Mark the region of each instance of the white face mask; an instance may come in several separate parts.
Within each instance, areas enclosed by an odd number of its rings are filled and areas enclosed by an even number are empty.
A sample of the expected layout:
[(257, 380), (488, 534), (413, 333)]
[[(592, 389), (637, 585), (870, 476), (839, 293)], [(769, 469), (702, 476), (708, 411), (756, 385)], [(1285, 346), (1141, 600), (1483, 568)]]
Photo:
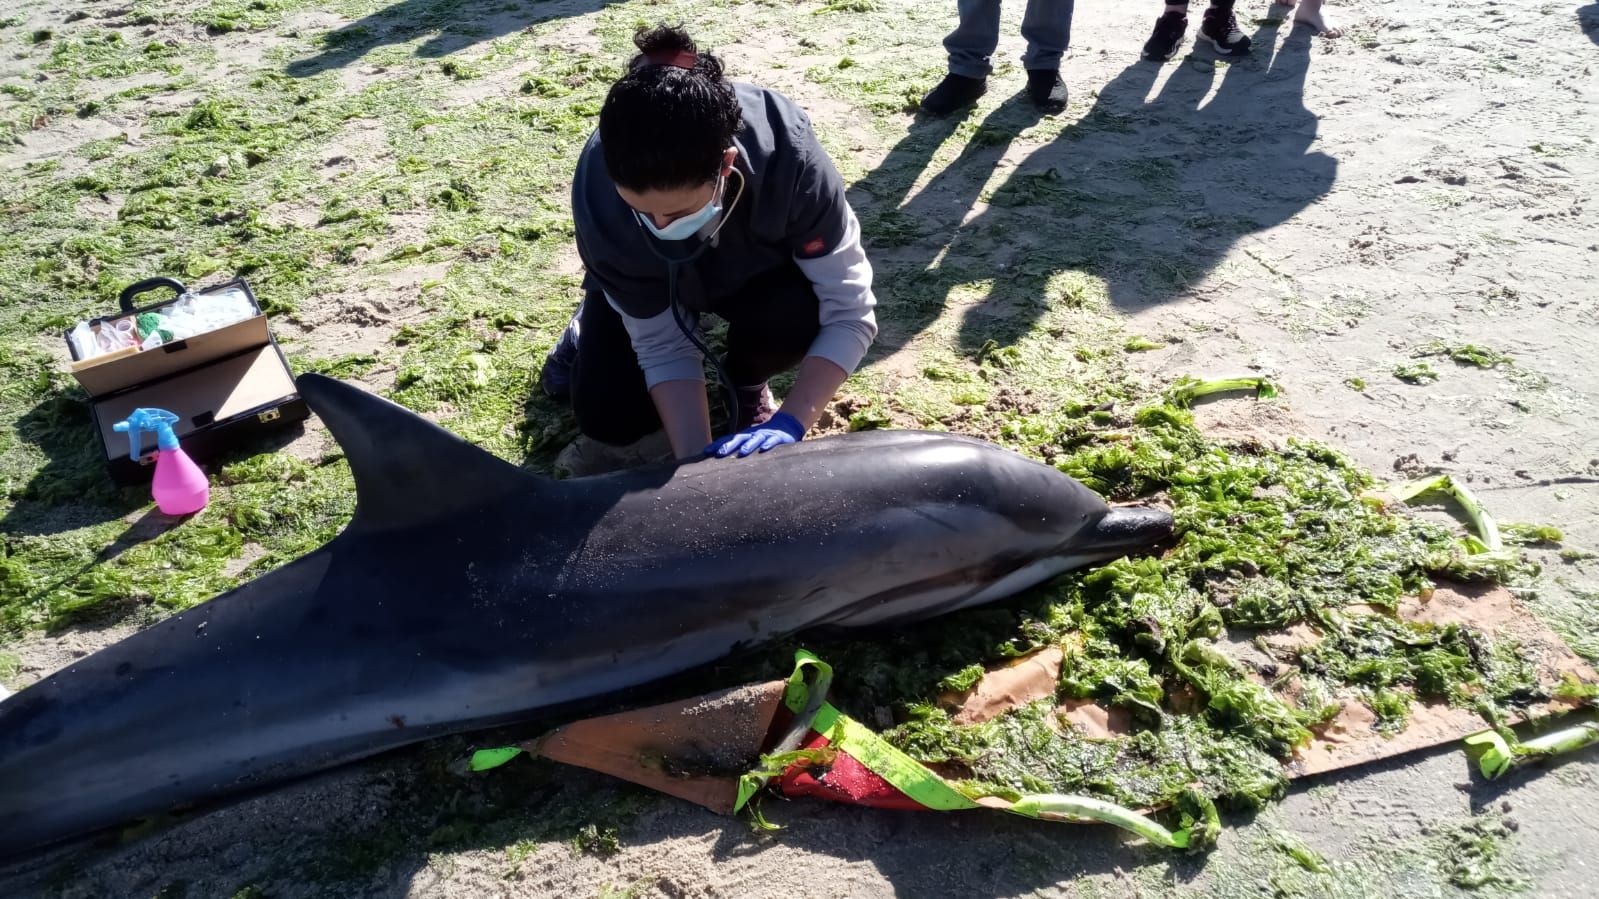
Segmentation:
[(658, 239), (670, 241), (678, 241), (685, 240), (695, 235), (723, 211), (720, 203), (725, 185), (725, 176), (720, 176), (711, 200), (697, 212), (677, 219), (662, 227), (656, 227), (651, 216), (635, 212), (642, 224)]

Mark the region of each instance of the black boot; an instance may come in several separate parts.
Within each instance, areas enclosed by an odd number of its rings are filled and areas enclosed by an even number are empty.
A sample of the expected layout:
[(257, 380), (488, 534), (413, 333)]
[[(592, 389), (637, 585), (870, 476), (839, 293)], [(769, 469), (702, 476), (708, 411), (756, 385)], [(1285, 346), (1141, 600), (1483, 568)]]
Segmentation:
[(1175, 55), (1185, 36), (1188, 19), (1184, 13), (1173, 11), (1166, 11), (1160, 16), (1149, 39), (1145, 43), (1142, 53), (1144, 59), (1162, 62), (1169, 60)]
[(921, 101), (921, 110), (932, 116), (941, 117), (946, 116), (973, 103), (986, 92), (986, 78), (972, 78), (950, 73)]
[(1231, 1), (1223, 5), (1214, 3), (1206, 11), (1202, 20), (1201, 33), (1213, 46), (1218, 54), (1225, 56), (1244, 56), (1249, 54), (1252, 39), (1242, 33), (1238, 26)]
[(1068, 104), (1068, 92), (1058, 70), (1028, 70), (1027, 93), (1034, 105), (1042, 112), (1048, 115), (1057, 114), (1065, 110)]

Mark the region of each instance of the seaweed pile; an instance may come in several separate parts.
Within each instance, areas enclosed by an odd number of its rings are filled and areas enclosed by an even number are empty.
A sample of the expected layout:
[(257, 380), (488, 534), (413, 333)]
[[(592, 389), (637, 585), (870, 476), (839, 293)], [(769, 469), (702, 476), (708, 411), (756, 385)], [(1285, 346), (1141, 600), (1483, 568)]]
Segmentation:
[[(1044, 458), (1112, 500), (1165, 503), (1175, 512), (1178, 536), (1160, 555), (1126, 559), (1057, 580), (1010, 606), (974, 611), (881, 640), (826, 648), (840, 675), (838, 704), (886, 728), (889, 741), (958, 782), (970, 795), (1081, 794), (1136, 808), (1168, 809), (1186, 825), (1215, 819), (1215, 804), (1255, 808), (1286, 790), (1285, 762), (1350, 701), (1370, 706), (1380, 732), (1400, 731), (1416, 702), (1449, 703), (1497, 722), (1550, 697), (1513, 639), (1496, 638), (1468, 624), (1412, 622), (1397, 614), (1403, 597), (1426, 596), (1436, 580), (1503, 580), (1524, 564), (1517, 553), (1412, 515), (1372, 477), (1336, 451), (1309, 441), (1218, 440), (1201, 433), (1187, 405), (1203, 393), (1244, 388), (1271, 397), (1269, 382), (1246, 380), (1178, 383), (1160, 401), (1123, 414), (1106, 402), (1017, 417), (1003, 427), (998, 439)], [(1056, 694), (975, 725), (955, 723), (948, 695), (972, 688), (989, 665), (1057, 646), (1064, 654)], [(1120, 733), (1088, 735), (1070, 726), (1056, 710), (1071, 700), (1091, 700), (1130, 723)], [(1414, 489), (1453, 492), (1474, 520), (1486, 519), (1467, 494), (1442, 479)], [(1320, 638), (1308, 642), (1267, 638), (1309, 628)], [(1246, 663), (1229, 646), (1253, 646)]]

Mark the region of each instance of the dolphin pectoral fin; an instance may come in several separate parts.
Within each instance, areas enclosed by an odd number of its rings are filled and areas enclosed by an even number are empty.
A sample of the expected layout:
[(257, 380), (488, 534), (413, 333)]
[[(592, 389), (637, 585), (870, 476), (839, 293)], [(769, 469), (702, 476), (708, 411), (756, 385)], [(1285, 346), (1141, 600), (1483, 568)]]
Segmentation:
[(337, 380), (315, 374), (303, 374), (296, 379), (297, 389), (327, 426), (347, 457), (357, 488), (357, 510), (353, 526), (398, 527), (446, 514), (478, 508), (506, 495), (521, 481), (537, 482), (541, 479), (504, 461), (394, 403)]
[(1112, 508), (1072, 540), (1069, 547), (1073, 554), (1085, 556), (1096, 555), (1106, 558), (1149, 548), (1171, 537), (1173, 533), (1173, 520), (1170, 514), (1162, 510), (1148, 507), (1122, 507)]

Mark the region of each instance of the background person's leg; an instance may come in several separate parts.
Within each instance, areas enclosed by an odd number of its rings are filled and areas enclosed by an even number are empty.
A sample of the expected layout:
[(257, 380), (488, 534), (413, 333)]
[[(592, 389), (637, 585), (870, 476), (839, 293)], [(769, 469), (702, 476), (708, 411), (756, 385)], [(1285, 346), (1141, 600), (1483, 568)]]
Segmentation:
[(957, 0), (959, 22), (955, 30), (945, 38), (944, 45), (949, 55), (948, 75), (922, 100), (921, 109), (930, 115), (939, 116), (947, 115), (974, 102), (986, 92), (986, 77), (992, 71), (991, 58), (998, 42), (1001, 0)]
[(1022, 60), (1027, 71), (1058, 71), (1069, 44), (1074, 0), (1028, 0), (1020, 33), (1028, 44)]
[(1068, 104), (1068, 92), (1060, 73), (1061, 63), (1069, 43), (1074, 0), (1028, 0), (1021, 31), (1028, 44), (1022, 60), (1027, 73), (1027, 93), (1034, 106), (1047, 115), (1064, 111)]
[(1238, 26), (1234, 8), (1234, 0), (1212, 0), (1202, 19), (1201, 35), (1212, 44), (1218, 54), (1226, 56), (1242, 56), (1248, 54), (1251, 46), (1251, 39), (1242, 33)]
[(956, 29), (942, 42), (949, 54), (949, 72), (973, 79), (985, 79), (992, 71), (991, 57), (998, 44), (1001, 8), (1000, 0), (957, 0), (959, 22)]
[(1143, 58), (1154, 61), (1167, 61), (1175, 55), (1186, 33), (1188, 3), (1183, 0), (1176, 2), (1166, 2), (1164, 9), (1142, 51)]
[[(1298, 5), (1298, 10), (1294, 17), (1295, 22), (1304, 24), (1314, 29), (1318, 35), (1329, 38), (1341, 37), (1344, 33), (1344, 29), (1326, 18), (1323, 11), (1323, 0), (1303, 0)], [(1292, 3), (1280, 3), (1276, 5), (1292, 6)]]
[(621, 317), (599, 293), (591, 293), (585, 298), (579, 318), (581, 336), (572, 370), (571, 401), (580, 432), (602, 443), (618, 446), (630, 444), (662, 427), (646, 387), (644, 377)]

